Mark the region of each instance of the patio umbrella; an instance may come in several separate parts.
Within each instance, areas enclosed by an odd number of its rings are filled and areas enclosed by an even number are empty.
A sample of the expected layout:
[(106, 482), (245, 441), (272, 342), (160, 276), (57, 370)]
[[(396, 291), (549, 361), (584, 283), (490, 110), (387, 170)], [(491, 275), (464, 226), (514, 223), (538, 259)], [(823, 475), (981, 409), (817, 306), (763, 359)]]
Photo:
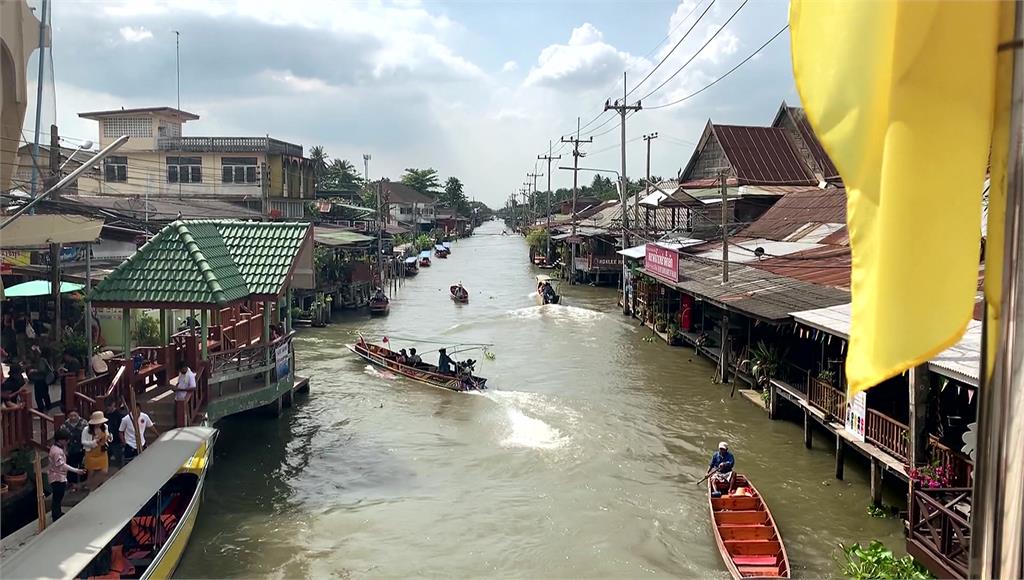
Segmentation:
[[(51, 295), (51, 282), (46, 280), (35, 280), (15, 285), (4, 289), (4, 299), (24, 297), (33, 297)], [(66, 282), (60, 282), (60, 292), (63, 293), (75, 292), (84, 289), (84, 285), (76, 283)]]

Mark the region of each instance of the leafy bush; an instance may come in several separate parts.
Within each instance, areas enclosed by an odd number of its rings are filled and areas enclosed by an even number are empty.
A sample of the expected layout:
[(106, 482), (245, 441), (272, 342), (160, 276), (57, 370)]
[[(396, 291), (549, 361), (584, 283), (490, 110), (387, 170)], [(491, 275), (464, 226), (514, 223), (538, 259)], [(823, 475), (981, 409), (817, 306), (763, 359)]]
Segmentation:
[(774, 376), (785, 354), (779, 350), (777, 346), (773, 344), (769, 345), (763, 341), (759, 341), (749, 354), (749, 358), (738, 363), (741, 369), (748, 370), (758, 386), (765, 388)]
[(913, 580), (926, 580), (934, 577), (909, 555), (902, 558), (897, 558), (879, 540), (872, 540), (868, 547), (864, 548), (858, 542), (848, 547), (840, 544), (844, 561), (840, 562), (841, 572), (848, 577), (857, 580), (870, 580), (884, 578), (895, 578)]
[(147, 315), (141, 315), (137, 320), (133, 334), (133, 338), (138, 346), (160, 346), (161, 341), (159, 321), (155, 318)]
[(421, 234), (414, 240), (414, 244), (418, 251), (427, 250), (433, 248), (434, 244), (434, 240), (430, 236), (426, 234)]
[(909, 474), (910, 479), (915, 485), (915, 487), (930, 488), (946, 488), (951, 487), (951, 470), (936, 461), (930, 465), (912, 469)]
[(530, 247), (536, 250), (543, 250), (546, 246), (549, 235), (548, 230), (538, 228), (530, 231), (526, 236), (526, 240)]
[(88, 354), (88, 347), (85, 333), (66, 333), (62, 339), (62, 346), (63, 350), (69, 352), (84, 364)]

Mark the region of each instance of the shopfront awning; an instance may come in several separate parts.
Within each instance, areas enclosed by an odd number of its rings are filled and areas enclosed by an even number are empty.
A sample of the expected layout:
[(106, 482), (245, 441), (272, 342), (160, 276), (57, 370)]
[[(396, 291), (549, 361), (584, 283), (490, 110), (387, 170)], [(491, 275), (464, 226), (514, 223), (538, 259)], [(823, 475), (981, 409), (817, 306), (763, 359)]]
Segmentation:
[[(52, 286), (50, 281), (46, 280), (34, 280), (12, 286), (3, 290), (4, 299), (44, 296), (50, 295), (52, 291)], [(60, 293), (66, 293), (75, 292), (83, 290), (86, 287), (82, 284), (61, 281), (60, 286)]]
[(20, 216), (4, 228), (0, 234), (4, 249), (43, 247), (51, 243), (78, 244), (96, 242), (100, 235), (105, 220), (77, 215), (38, 214)]

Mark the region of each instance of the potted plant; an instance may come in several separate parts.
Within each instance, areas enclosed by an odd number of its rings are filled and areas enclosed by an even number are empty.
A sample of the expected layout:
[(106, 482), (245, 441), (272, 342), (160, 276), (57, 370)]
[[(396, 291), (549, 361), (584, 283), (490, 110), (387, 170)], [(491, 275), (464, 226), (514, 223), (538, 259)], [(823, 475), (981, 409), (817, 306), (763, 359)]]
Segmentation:
[(823, 370), (819, 372), (819, 373), (817, 378), (821, 381), (830, 385), (834, 385), (835, 376), (835, 372), (832, 370)]
[(668, 343), (674, 346), (681, 344), (682, 340), (682, 334), (679, 325), (673, 322), (673, 323), (668, 325)]
[(763, 389), (767, 387), (776, 373), (784, 355), (779, 350), (775, 345), (770, 345), (760, 340), (755, 347), (749, 351), (748, 358), (739, 363), (739, 369), (749, 372), (755, 384)]
[(33, 472), (32, 449), (25, 447), (14, 451), (10, 457), (8, 471), (3, 474), (3, 482), (6, 483), (11, 490), (19, 489), (25, 485), (28, 479), (29, 474)]
[(660, 333), (665, 333), (667, 328), (667, 323), (663, 315), (660, 314), (655, 317), (655, 330)]

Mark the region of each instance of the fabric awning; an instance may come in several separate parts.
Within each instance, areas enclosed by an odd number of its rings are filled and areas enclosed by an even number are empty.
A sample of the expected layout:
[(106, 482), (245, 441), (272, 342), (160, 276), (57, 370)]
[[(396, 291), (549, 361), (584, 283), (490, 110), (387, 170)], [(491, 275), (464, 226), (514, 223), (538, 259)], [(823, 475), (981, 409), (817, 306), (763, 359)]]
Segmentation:
[[(52, 283), (48, 280), (34, 280), (27, 282), (21, 283), (5, 289), (4, 294), (5, 298), (18, 298), (42, 296), (46, 296), (52, 294)], [(86, 287), (82, 284), (61, 281), (59, 289), (61, 293), (77, 292), (82, 290)]]

